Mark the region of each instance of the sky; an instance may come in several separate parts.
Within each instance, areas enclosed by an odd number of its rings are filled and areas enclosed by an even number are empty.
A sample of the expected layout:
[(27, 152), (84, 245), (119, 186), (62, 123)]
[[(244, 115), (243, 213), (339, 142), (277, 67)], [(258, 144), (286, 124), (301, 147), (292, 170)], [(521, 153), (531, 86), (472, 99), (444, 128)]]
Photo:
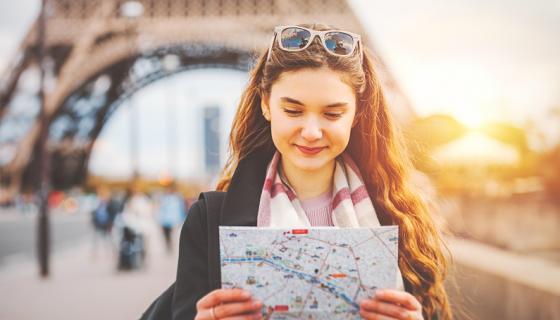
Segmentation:
[[(560, 52), (560, 1), (546, 0), (531, 1), (507, 0), (399, 1), (351, 0), (351, 4), (379, 53), (410, 99), (417, 113), (422, 116), (438, 113), (450, 114), (467, 125), (474, 127), (486, 121), (509, 121), (521, 127), (530, 127), (544, 134), (546, 140), (538, 140), (534, 131), (530, 141), (534, 148), (545, 148), (560, 141)], [(192, 71), (162, 80), (137, 93), (133, 105), (140, 110), (141, 170), (149, 175), (161, 175), (169, 166), (166, 135), (170, 132), (165, 126), (166, 116), (162, 104), (171, 105), (172, 113), (182, 122), (174, 126), (179, 138), (175, 139), (177, 157), (174, 174), (189, 176), (201, 170), (200, 152), (188, 152), (201, 148), (201, 107), (220, 104), (223, 108), (222, 122), (225, 126), (221, 145), (225, 153), (226, 132), (247, 76), (241, 72)], [(124, 106), (115, 113), (103, 131), (92, 155), (91, 170), (96, 174), (125, 175), (130, 171), (130, 155), (122, 150), (129, 150), (128, 107)], [(0, 1), (0, 70), (4, 70), (15, 54), (19, 42), (37, 13), (40, 1), (20, 0), (16, 2)]]
[(560, 16), (560, 1), (483, 1), (477, 0), (457, 1), (369, 1), (353, 1), (371, 9), (357, 11), (376, 46), (413, 102), (415, 109), (422, 115), (438, 112), (452, 113), (468, 124), (474, 124), (486, 119), (507, 120), (520, 123), (534, 111), (540, 112), (554, 105), (560, 106)]
[[(204, 179), (205, 175), (203, 129), (204, 107), (220, 106), (222, 111), (220, 115), (220, 149), (222, 163), (225, 159), (229, 130), (240, 95), (247, 80), (247, 75), (239, 71), (214, 69), (216, 70), (198, 70), (176, 74), (163, 81), (157, 81), (132, 96), (132, 105), (137, 108), (138, 126), (137, 138), (139, 142), (139, 170), (147, 176), (154, 178), (159, 178), (171, 174), (178, 177)], [(90, 164), (90, 170), (99, 174), (121, 177), (128, 177), (131, 173), (130, 141), (131, 137), (130, 117), (131, 105), (129, 101), (117, 110), (101, 133), (94, 147)]]

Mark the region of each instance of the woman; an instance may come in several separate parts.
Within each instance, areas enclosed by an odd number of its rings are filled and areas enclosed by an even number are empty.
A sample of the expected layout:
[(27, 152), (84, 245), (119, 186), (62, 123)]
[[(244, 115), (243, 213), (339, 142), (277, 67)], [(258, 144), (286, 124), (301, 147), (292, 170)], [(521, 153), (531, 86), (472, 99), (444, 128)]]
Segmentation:
[[(395, 224), (399, 226), (399, 249), (400, 287), (406, 291), (389, 289), (378, 292), (374, 297), (360, 302), (360, 315), (366, 319), (451, 319), (451, 312), (443, 283), (446, 273), (447, 263), (442, 251), (443, 244), (425, 205), (407, 183), (410, 166), (396, 137), (387, 105), (370, 55), (362, 46), (359, 36), (345, 31), (337, 31), (322, 25), (276, 27), (270, 48), (258, 60), (239, 105), (230, 136), (230, 156), (218, 185), (218, 190), (226, 191), (221, 209), (210, 208), (211, 201), (199, 201), (194, 204), (183, 227), (177, 278), (173, 292), (172, 311), (173, 319), (259, 319), (262, 304), (240, 289), (219, 289), (219, 267), (216, 225), (261, 226), (294, 226), (298, 225), (351, 227)], [(344, 191), (351, 190), (353, 195), (344, 197)], [(218, 220), (212, 228), (214, 215)]]

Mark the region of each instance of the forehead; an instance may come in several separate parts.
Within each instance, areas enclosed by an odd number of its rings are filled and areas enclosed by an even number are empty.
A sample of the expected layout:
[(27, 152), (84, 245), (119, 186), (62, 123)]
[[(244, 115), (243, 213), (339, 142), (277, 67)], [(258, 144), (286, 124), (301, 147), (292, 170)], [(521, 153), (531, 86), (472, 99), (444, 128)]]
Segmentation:
[(340, 73), (326, 68), (319, 69), (304, 69), (295, 71), (283, 72), (277, 80), (273, 84), (271, 88), (271, 100), (278, 100), (283, 97), (288, 97), (302, 102), (305, 104), (311, 104), (326, 105), (335, 102), (345, 102), (349, 104), (355, 103), (355, 94), (353, 88), (346, 82)]

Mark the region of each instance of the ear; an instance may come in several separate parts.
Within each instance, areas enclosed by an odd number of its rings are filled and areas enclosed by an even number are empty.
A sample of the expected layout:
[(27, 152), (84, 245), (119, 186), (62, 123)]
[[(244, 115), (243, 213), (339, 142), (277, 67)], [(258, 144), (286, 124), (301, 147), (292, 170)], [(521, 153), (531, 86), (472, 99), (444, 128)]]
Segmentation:
[(268, 102), (268, 96), (267, 98), (264, 94), (261, 99), (261, 110), (264, 118), (269, 122), (270, 122), (270, 110)]

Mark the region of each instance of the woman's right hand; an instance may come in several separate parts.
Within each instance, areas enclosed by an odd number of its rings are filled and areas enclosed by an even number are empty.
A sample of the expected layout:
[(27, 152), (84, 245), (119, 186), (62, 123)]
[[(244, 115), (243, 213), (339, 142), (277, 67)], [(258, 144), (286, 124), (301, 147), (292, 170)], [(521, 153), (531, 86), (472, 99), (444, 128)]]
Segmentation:
[(200, 299), (196, 304), (197, 312), (195, 320), (209, 320), (226, 319), (230, 320), (253, 319), (261, 319), (261, 312), (262, 302), (251, 299), (251, 294), (247, 291), (240, 289), (216, 289)]

